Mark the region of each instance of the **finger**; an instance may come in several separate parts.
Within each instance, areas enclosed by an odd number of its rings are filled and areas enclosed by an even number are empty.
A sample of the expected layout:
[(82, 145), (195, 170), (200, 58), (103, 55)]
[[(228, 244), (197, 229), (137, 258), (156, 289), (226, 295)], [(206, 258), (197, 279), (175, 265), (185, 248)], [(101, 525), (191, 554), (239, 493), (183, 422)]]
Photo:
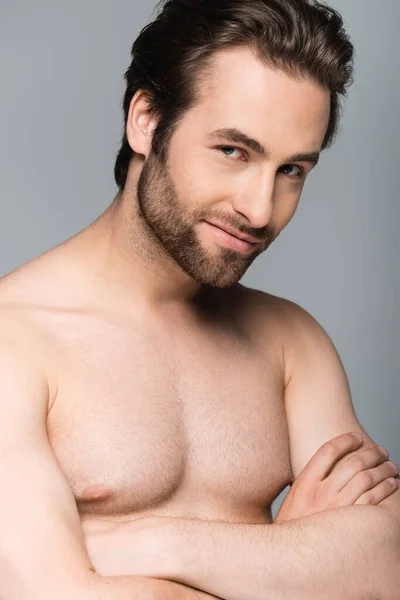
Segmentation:
[(387, 479), (379, 484), (374, 488), (368, 491), (361, 496), (355, 501), (354, 505), (377, 505), (386, 498), (393, 494), (398, 489), (399, 485), (398, 479), (393, 478)]
[(388, 461), (372, 469), (360, 472), (347, 484), (339, 494), (339, 499), (342, 506), (343, 504), (347, 505), (354, 504), (358, 498), (359, 498), (364, 494), (389, 478), (397, 476), (399, 471), (397, 465)]
[(329, 441), (322, 445), (306, 465), (299, 477), (316, 481), (321, 481), (326, 478), (336, 463), (347, 454), (360, 448), (363, 442), (362, 438), (355, 437), (361, 434), (345, 433)]
[(388, 453), (386, 449), (378, 446), (374, 446), (365, 450), (357, 452), (349, 457), (345, 458), (339, 463), (336, 466), (329, 476), (331, 480), (330, 487), (335, 491), (339, 492), (359, 473), (376, 467), (388, 461)]

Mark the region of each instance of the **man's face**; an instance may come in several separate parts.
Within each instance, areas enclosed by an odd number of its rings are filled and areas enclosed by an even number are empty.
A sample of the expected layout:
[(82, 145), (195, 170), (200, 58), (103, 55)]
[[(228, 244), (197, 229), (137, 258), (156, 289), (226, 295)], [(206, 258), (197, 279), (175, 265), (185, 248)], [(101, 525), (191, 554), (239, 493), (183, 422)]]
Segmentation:
[[(320, 150), (329, 121), (330, 93), (310, 80), (296, 80), (280, 71), (274, 71), (243, 48), (217, 53), (211, 71), (202, 85), (201, 99), (186, 115), (171, 139), (165, 165), (151, 152), (143, 168), (138, 185), (139, 209), (159, 248), (170, 256), (195, 281), (217, 287), (230, 287), (240, 280), (256, 257), (266, 250), (292, 218), (296, 210), (307, 174), (313, 167), (312, 157), (298, 156), (315, 154)], [(232, 233), (253, 239), (254, 243), (239, 240)], [(245, 136), (258, 143), (246, 142)], [(225, 226), (231, 234), (222, 230)]]

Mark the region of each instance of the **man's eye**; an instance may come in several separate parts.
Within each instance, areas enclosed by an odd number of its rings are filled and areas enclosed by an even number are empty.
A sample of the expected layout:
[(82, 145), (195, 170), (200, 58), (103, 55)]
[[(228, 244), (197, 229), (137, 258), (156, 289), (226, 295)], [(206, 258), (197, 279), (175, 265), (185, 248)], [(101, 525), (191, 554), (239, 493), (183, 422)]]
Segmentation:
[(289, 165), (284, 165), (278, 170), (280, 171), (291, 178), (302, 178), (304, 173), (304, 169), (302, 167), (295, 165), (287, 164)]
[(219, 148), (223, 153), (227, 157), (235, 159), (235, 158), (240, 159), (240, 158), (245, 156), (245, 155), (244, 151), (239, 148), (226, 146), (223, 146)]

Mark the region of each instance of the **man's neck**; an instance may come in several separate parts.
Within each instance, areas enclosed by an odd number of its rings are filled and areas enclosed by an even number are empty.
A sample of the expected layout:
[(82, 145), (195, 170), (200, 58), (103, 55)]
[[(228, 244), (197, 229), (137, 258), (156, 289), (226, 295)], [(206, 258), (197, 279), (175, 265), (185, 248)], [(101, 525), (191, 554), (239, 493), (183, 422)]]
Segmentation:
[(130, 198), (127, 193), (119, 193), (105, 212), (77, 237), (76, 243), (82, 258), (88, 260), (91, 271), (121, 295), (148, 309), (166, 309), (167, 305), (190, 309), (202, 291), (203, 286), (195, 281), (180, 269), (173, 259), (157, 244), (150, 237), (136, 209), (136, 198)]

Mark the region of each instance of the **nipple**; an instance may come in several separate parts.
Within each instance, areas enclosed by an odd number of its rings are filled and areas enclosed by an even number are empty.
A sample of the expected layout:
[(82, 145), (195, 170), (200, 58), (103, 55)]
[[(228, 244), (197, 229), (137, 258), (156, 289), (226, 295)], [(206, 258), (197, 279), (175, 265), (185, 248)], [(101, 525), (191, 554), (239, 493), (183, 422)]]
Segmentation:
[(82, 499), (88, 501), (99, 500), (103, 500), (113, 495), (113, 490), (107, 486), (99, 484), (94, 484), (96, 485), (91, 485), (86, 488), (85, 489), (82, 494)]

